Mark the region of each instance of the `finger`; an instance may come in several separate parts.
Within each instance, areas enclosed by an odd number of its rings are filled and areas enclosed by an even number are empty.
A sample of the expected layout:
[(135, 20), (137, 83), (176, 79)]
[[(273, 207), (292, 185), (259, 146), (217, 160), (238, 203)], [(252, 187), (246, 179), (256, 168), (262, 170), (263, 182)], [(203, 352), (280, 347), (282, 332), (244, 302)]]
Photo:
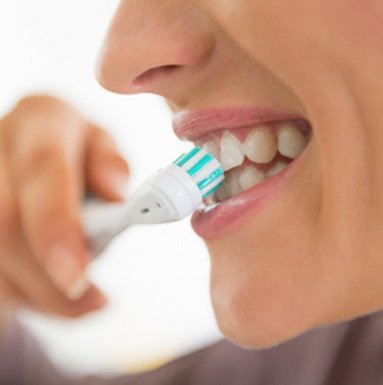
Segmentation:
[(0, 276), (0, 314), (2, 310), (10, 308), (11, 306), (20, 302), (21, 302), (22, 296), (19, 291), (9, 280), (4, 277), (2, 272)]
[[(7, 164), (12, 175), (23, 234), (33, 254), (41, 261), (57, 286), (70, 298), (74, 299), (73, 292), (80, 296), (87, 290), (83, 275), (90, 259), (82, 231), (79, 215), (79, 206), (83, 191), (83, 169), (85, 129), (83, 122), (75, 112), (68, 111), (66, 105), (61, 113), (36, 115), (31, 112), (27, 120), (24, 116), (18, 116), (16, 125), (9, 136), (10, 140), (8, 147), (9, 158)], [(82, 286), (82, 293), (78, 290)]]
[(7, 282), (11, 282), (14, 290), (18, 292), (23, 304), (26, 304), (37, 310), (72, 317), (76, 317), (86, 313), (103, 307), (106, 303), (106, 299), (100, 291), (96, 287), (92, 285), (82, 297), (76, 301), (71, 301), (58, 290), (55, 285), (51, 282), (50, 278), (40, 264), (31, 255), (27, 247), (22, 239), (21, 239), (9, 249), (1, 248), (1, 255), (0, 266), (3, 275)]
[[(5, 159), (4, 146), (1, 144), (4, 143), (4, 121), (0, 120), (0, 125), (0, 213), (0, 249), (8, 246), (12, 241), (12, 239), (18, 228), (17, 211), (15, 200), (10, 187), (9, 176), (5, 163)], [(0, 303), (2, 309), (17, 297), (17, 293), (9, 282), (4, 277), (0, 268)], [(0, 252), (0, 263), (3, 256)]]
[(127, 181), (129, 173), (129, 169), (126, 161), (120, 154), (111, 136), (105, 131), (97, 127), (92, 126), (88, 134), (86, 164), (86, 177), (88, 189), (97, 196), (103, 199), (113, 201), (123, 200), (126, 194)]

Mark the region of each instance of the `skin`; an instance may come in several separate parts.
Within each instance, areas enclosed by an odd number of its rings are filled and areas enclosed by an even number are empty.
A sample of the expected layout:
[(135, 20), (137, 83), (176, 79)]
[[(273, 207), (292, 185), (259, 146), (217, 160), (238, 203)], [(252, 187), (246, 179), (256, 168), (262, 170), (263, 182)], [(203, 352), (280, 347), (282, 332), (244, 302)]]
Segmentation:
[[(381, 149), (383, 138), (380, 114), (383, 98), (380, 73), (383, 66), (383, 3), (378, 0), (365, 1), (295, 0), (284, 2), (277, 0), (197, 1), (165, 0), (159, 5), (155, 0), (121, 2), (104, 44), (99, 72), (99, 80), (106, 88), (119, 93), (151, 92), (164, 96), (174, 111), (195, 110), (216, 107), (255, 105), (298, 114), (311, 122), (313, 137), (304, 165), (285, 190), (255, 218), (250, 218), (224, 237), (206, 241), (212, 261), (211, 289), (213, 304), (220, 328), (228, 338), (240, 344), (257, 348), (272, 346), (313, 328), (345, 320), (381, 309), (383, 305), (383, 285), (381, 275), (383, 268), (383, 220), (383, 155)], [(136, 79), (152, 68), (163, 68), (156, 76), (138, 86)]]
[[(233, 231), (218, 239), (206, 240), (212, 262), (211, 285), (212, 300), (218, 323), (225, 336), (241, 345), (258, 348), (273, 346), (313, 328), (342, 321), (379, 310), (383, 307), (383, 240), (383, 155), (381, 149), (383, 134), (380, 110), (383, 103), (383, 87), (380, 74), (383, 67), (383, 3), (379, 0), (358, 1), (304, 0), (238, 0), (234, 1), (220, 0), (122, 0), (112, 23), (101, 53), (98, 75), (101, 84), (115, 92), (129, 94), (148, 92), (164, 96), (174, 112), (228, 106), (259, 106), (300, 115), (311, 123), (313, 136), (304, 164), (285, 190), (262, 210), (257, 217), (248, 219)], [(77, 264), (76, 275), (84, 274), (88, 256), (78, 235), (78, 211), (72, 209), (79, 201), (84, 188), (82, 178), (58, 181), (64, 187), (53, 198), (39, 203), (46, 209), (33, 214), (38, 216), (60, 207), (64, 207), (56, 219), (73, 236), (53, 238), (46, 236), (43, 226), (32, 233), (32, 226), (18, 224), (32, 217), (34, 204), (24, 205), (19, 198), (14, 202), (5, 187), (0, 192), (9, 199), (1, 210), (8, 213), (1, 225), (13, 237), (0, 241), (0, 276), (9, 290), (15, 289), (33, 305), (39, 305), (47, 287), (56, 287), (55, 296), (44, 301), (41, 307), (63, 314), (82, 314), (90, 309), (80, 302), (95, 298), (90, 289), (78, 301), (70, 302), (64, 294), (77, 276), (57, 285), (48, 272), (46, 248), (37, 246), (49, 241), (49, 246), (65, 243), (67, 239), (78, 239), (68, 247)], [(55, 150), (48, 153), (50, 161), (61, 161), (69, 175), (78, 175), (86, 164), (86, 179), (92, 190), (109, 199), (119, 199), (117, 194), (99, 189), (104, 179), (90, 183), (93, 168), (102, 165), (108, 170), (125, 170), (115, 149), (98, 145), (91, 141), (89, 124), (70, 109), (76, 117), (77, 136), (62, 130), (63, 119), (50, 120), (44, 125), (46, 132), (56, 132), (51, 141)], [(2, 136), (2, 156), (9, 160), (25, 145), (31, 156), (20, 157), (18, 165), (33, 171), (34, 177), (2, 178), (0, 185), (18, 189), (19, 183), (37, 183), (43, 189), (52, 187), (52, 174), (40, 172), (42, 161), (29, 162), (45, 153), (36, 141), (31, 145), (20, 136), (10, 142)], [(28, 120), (14, 119), (24, 114), (18, 105), (2, 122), (2, 132), (14, 132), (16, 127), (28, 133)], [(36, 264), (39, 275), (29, 266), (13, 278), (6, 274), (12, 261), (7, 255), (23, 255), (17, 248), (21, 235), (28, 253), (27, 259), (17, 258), (19, 268)], [(73, 151), (56, 145), (72, 135), (76, 144)], [(154, 76), (140, 84), (141, 75), (158, 68)], [(26, 276), (30, 277), (28, 290), (20, 287)], [(93, 149), (91, 158), (84, 157), (84, 148)], [(40, 107), (38, 116), (46, 118), (46, 109)], [(40, 288), (32, 299), (27, 296), (36, 287)], [(92, 309), (103, 305), (94, 300)], [(10, 245), (4, 240), (15, 239)], [(7, 208), (17, 206), (18, 211)]]

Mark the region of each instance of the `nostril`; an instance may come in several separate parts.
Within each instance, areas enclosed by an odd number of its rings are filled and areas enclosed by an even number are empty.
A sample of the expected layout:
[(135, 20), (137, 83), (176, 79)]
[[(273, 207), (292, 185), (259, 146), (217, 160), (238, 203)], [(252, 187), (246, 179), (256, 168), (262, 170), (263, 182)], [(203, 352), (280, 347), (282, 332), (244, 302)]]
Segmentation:
[(156, 67), (146, 71), (141, 74), (133, 80), (132, 85), (134, 87), (140, 87), (154, 80), (160, 76), (166, 75), (176, 70), (181, 67), (178, 65), (166, 65), (164, 66)]

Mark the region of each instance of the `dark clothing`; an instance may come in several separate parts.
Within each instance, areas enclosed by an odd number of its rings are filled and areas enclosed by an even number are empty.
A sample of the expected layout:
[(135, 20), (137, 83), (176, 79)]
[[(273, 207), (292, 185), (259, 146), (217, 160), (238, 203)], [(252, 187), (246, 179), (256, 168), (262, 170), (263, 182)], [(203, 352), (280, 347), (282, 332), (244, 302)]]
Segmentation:
[(290, 341), (271, 349), (258, 351), (242, 349), (228, 342), (223, 341), (174, 361), (154, 371), (138, 375), (113, 378), (96, 378), (70, 379), (57, 372), (44, 355), (35, 340), (29, 336), (18, 326), (13, 331), (2, 343), (0, 350), (0, 385), (378, 385), (383, 384), (383, 312), (381, 312), (352, 321), (308, 332)]

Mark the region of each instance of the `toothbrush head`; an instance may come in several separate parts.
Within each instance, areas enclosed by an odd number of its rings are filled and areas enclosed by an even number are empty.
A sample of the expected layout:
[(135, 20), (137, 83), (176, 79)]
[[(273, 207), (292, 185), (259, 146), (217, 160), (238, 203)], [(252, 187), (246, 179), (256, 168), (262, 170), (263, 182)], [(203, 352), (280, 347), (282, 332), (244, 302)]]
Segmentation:
[(196, 147), (189, 152), (183, 154), (172, 163), (174, 164), (182, 169), (193, 179), (197, 186), (203, 199), (208, 197), (214, 193), (221, 186), (224, 179), (224, 172), (222, 167), (216, 158), (204, 149)]
[(169, 166), (158, 171), (149, 178), (128, 201), (131, 223), (159, 223), (176, 221), (185, 218), (200, 206), (204, 199), (210, 196), (221, 186), (224, 179), (224, 171), (218, 160), (204, 149), (199, 147), (196, 147), (189, 152), (184, 154), (179, 157)]

